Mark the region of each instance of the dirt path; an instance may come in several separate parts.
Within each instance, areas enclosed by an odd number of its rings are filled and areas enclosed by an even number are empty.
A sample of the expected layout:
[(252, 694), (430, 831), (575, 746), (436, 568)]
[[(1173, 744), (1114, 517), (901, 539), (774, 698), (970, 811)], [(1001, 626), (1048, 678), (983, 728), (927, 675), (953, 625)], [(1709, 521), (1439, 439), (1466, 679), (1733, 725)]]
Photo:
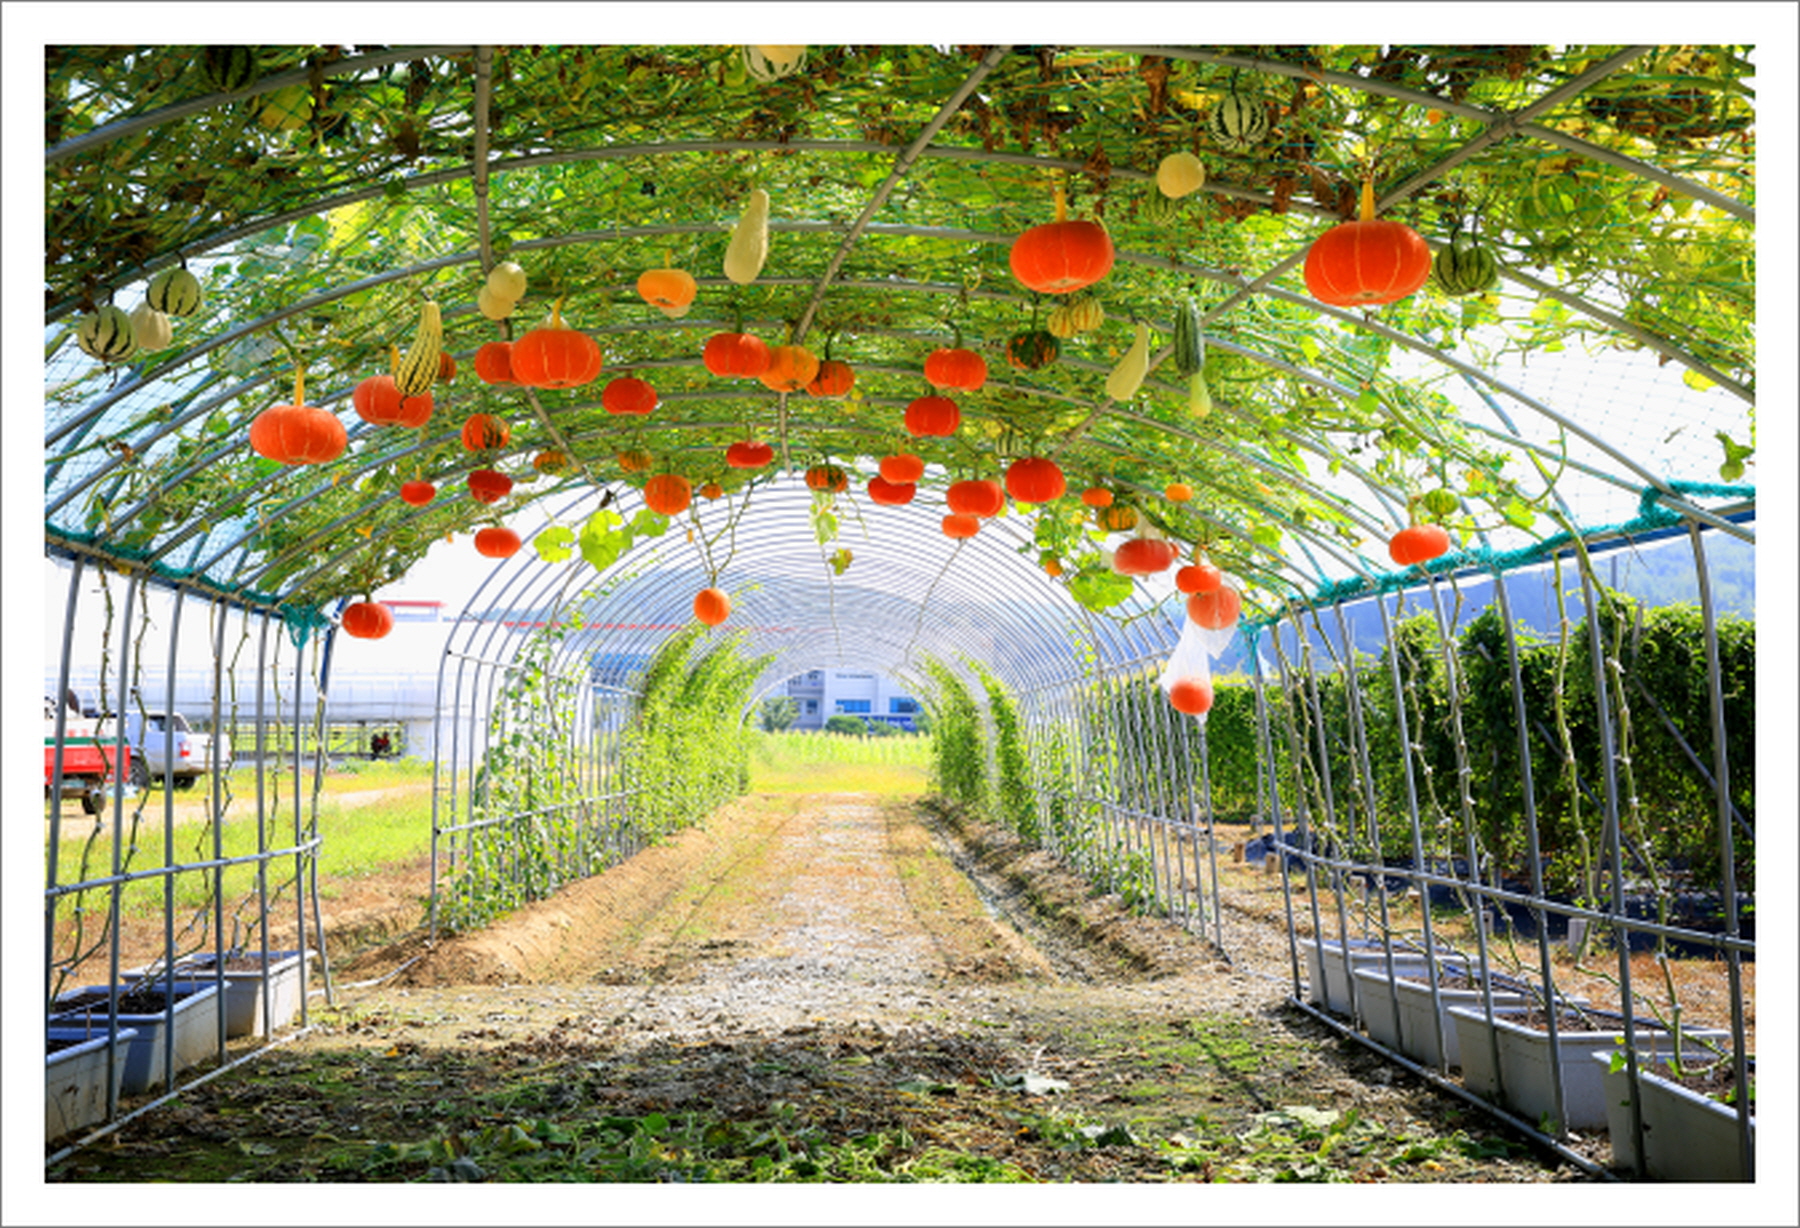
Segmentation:
[[(1134, 915), (995, 829), (944, 820), (912, 804), (859, 795), (759, 796), (484, 930), (426, 946), (419, 935), (339, 961), (335, 1006), (314, 1009), (314, 1032), (200, 1089), (107, 1148), (77, 1154), (56, 1175), (71, 1179), (132, 1180), (143, 1157), (179, 1153), (196, 1179), (328, 1180), (417, 1178), (461, 1149), (485, 1174), (531, 1179), (522, 1142), (489, 1156), (481, 1143), (503, 1119), (554, 1140), (601, 1128), (676, 1131), (682, 1122), (719, 1119), (700, 1139), (654, 1152), (700, 1166), (701, 1179), (748, 1180), (730, 1141), (802, 1125), (817, 1132), (809, 1172), (842, 1147), (887, 1149), (874, 1177), (836, 1173), (830, 1180), (897, 1180), (952, 1155), (953, 1180), (1245, 1180), (1302, 1179), (1548, 1181), (1572, 1176), (1489, 1130), (1483, 1121), (1283, 1005), (1283, 985), (1229, 961), (1208, 942), (1169, 922)], [(596, 1165), (591, 1157), (638, 1154), (598, 1148), (578, 1172), (554, 1169), (554, 1179), (670, 1179)], [(1269, 927), (1233, 913), (1226, 934), (1235, 951), (1255, 951)], [(280, 1122), (257, 1108), (254, 1150), (244, 1149), (245, 1103), (281, 1101)], [(425, 1141), (458, 1119), (467, 1123), (435, 1152)]]

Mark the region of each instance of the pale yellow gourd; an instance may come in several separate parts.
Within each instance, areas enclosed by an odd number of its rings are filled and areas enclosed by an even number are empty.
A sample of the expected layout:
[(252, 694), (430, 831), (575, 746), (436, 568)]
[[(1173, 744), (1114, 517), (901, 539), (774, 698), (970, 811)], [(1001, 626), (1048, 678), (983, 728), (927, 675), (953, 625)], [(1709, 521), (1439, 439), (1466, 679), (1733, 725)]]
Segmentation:
[(152, 353), (167, 348), (172, 342), (172, 322), (166, 313), (151, 307), (147, 301), (138, 305), (130, 314), (132, 330), (138, 350)]
[(723, 265), (724, 275), (735, 284), (748, 285), (754, 282), (761, 271), (768, 255), (768, 221), (770, 198), (765, 190), (756, 188), (751, 191), (743, 213), (730, 238)]
[(1149, 326), (1141, 322), (1136, 325), (1134, 342), (1107, 378), (1105, 390), (1108, 397), (1117, 402), (1125, 402), (1135, 395), (1147, 375), (1149, 367)]
[(496, 264), (487, 275), (486, 287), (494, 297), (514, 304), (524, 296), (528, 287), (528, 278), (524, 269), (515, 262), (507, 261)]
[(1179, 199), (1196, 191), (1205, 183), (1205, 167), (1197, 156), (1187, 151), (1179, 151), (1163, 157), (1156, 174), (1156, 183), (1162, 194), (1170, 199)]
[(515, 302), (495, 295), (489, 287), (485, 285), (478, 290), (477, 301), (478, 310), (487, 319), (498, 322), (510, 318), (515, 308)]

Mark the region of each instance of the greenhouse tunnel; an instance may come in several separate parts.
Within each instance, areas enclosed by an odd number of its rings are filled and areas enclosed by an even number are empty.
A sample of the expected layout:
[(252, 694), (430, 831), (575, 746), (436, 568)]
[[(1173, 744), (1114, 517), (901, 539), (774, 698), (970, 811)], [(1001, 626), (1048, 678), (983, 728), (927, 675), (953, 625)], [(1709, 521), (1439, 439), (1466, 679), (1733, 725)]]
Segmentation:
[[(1690, 1021), (1743, 1091), (1754, 1065), (1755, 46), (1747, 45), (140, 46), (44, 45), (45, 994), (48, 1035), (91, 1047), (112, 1082), (47, 1102), (48, 1154), (61, 1157), (291, 1035), (332, 988), (317, 803), (325, 769), (379, 745), (432, 760), (430, 934), (475, 928), (624, 860), (743, 792), (742, 741), (763, 701), (809, 670), (867, 669), (919, 695), (936, 737), (977, 736), (986, 775), (932, 781), (941, 802), (983, 811), (1138, 908), (1226, 944), (1227, 872), (1279, 877), (1294, 1006), (1597, 1173), (1570, 1090), (1525, 1105), (1499, 1073), (1506, 989), (1562, 1002), (1570, 953), (1611, 978), (1633, 1088), (1667, 1034), (1634, 951), (1704, 962), (1721, 1012)], [(1411, 1050), (1366, 978), (1411, 967), (1448, 1002), (1447, 976), (1470, 980), (1492, 1060), (1450, 1062), (1451, 1015)], [(403, 586), (423, 568), (458, 577), (426, 648)], [(209, 987), (226, 1003), (190, 1051), (174, 1020)], [(1748, 1095), (1728, 1120), (1741, 1180), (1755, 1173)], [(958, 515), (951, 490), (982, 480), (998, 506)], [(983, 378), (927, 366), (966, 350)], [(727, 450), (759, 441), (768, 459), (738, 468)], [(1401, 551), (1419, 525), (1445, 531), (1417, 555)], [(1364, 245), (1326, 268), (1327, 235)], [(280, 990), (272, 969), (297, 964), (301, 992)], [(912, 483), (885, 476), (899, 456), (918, 458)], [(1622, 1129), (1645, 1139), (1637, 1094)]]

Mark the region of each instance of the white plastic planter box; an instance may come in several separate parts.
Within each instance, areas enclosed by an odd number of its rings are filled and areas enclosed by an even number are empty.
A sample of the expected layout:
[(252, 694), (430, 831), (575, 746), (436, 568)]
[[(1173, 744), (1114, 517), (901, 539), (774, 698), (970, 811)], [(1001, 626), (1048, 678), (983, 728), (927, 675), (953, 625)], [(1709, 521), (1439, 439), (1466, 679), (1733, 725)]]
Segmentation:
[[(1517, 1022), (1524, 1009), (1495, 1010), (1493, 1025), (1499, 1066), (1488, 1042), (1488, 1022), (1481, 1008), (1453, 1007), (1449, 1010), (1457, 1028), (1465, 1087), (1532, 1124), (1555, 1124), (1555, 1088), (1560, 1080), (1564, 1102), (1562, 1127), (1574, 1131), (1605, 1130), (1608, 1120), (1601, 1066), (1592, 1055), (1609, 1055), (1623, 1042), (1623, 1020), (1608, 1012), (1588, 1012), (1592, 1018), (1619, 1023), (1619, 1030), (1570, 1031), (1577, 1017), (1568, 1011), (1559, 1020), (1557, 1053), (1553, 1061), (1548, 1032)], [(1671, 1039), (1646, 1020), (1634, 1020), (1634, 1037), (1641, 1052), (1672, 1052)], [(1685, 1035), (1719, 1041), (1728, 1038), (1724, 1031), (1687, 1029)]]
[[(1733, 1107), (1660, 1076), (1667, 1067), (1667, 1059), (1640, 1057), (1638, 1067), (1645, 1172), (1654, 1179), (1675, 1182), (1743, 1182), (1751, 1179), (1740, 1150), (1738, 1114)], [(1595, 1054), (1592, 1059), (1601, 1070), (1614, 1168), (1636, 1171), (1637, 1151), (1629, 1102), (1631, 1082), (1626, 1069), (1611, 1070), (1611, 1052)], [(1754, 1148), (1755, 1118), (1750, 1119), (1751, 1144)]]
[[(1321, 944), (1309, 938), (1299, 943), (1306, 962), (1308, 985), (1307, 1001), (1341, 1014), (1354, 1014), (1356, 986), (1351, 974), (1358, 968), (1376, 969), (1385, 979), (1388, 953), (1379, 940), (1355, 939), (1346, 944), (1328, 940)], [(1423, 952), (1409, 949), (1396, 945), (1393, 952), (1396, 968), (1420, 966), (1425, 957)]]
[[(227, 956), (223, 974), (226, 1035), (230, 1038), (267, 1033), (287, 1025), (297, 1016), (306, 993), (310, 952), (290, 951), (270, 951), (266, 970), (261, 965), (261, 952), (235, 957)], [(203, 985), (215, 984), (216, 957), (208, 952), (179, 962), (175, 974)], [(264, 984), (268, 985), (266, 1017)]]
[[(1439, 1030), (1435, 1021), (1441, 1017), (1443, 1043), (1441, 1053), (1447, 1068), (1459, 1068), (1461, 1059), (1457, 1030), (1448, 1008), (1461, 1005), (1482, 1013), (1484, 1000), (1481, 989), (1438, 987), (1439, 1010), (1434, 1011), (1429, 985), (1422, 980), (1426, 970), (1421, 962), (1396, 968), (1396, 977), (1391, 983), (1383, 969), (1354, 968), (1358, 1008), (1368, 1035), (1381, 1043), (1429, 1068), (1440, 1068)], [(1531, 1005), (1532, 999), (1528, 991), (1497, 986), (1491, 991), (1496, 1009)], [(1439, 965), (1446, 970), (1464, 971), (1464, 965)]]
[(112, 1064), (112, 1099), (116, 1100), (122, 1084), (130, 1045), (136, 1035), (135, 1029), (123, 1028), (118, 1032), (92, 1035), (80, 1028), (50, 1027), (45, 1038), (50, 1045), (68, 1044), (47, 1053), (45, 1091), (45, 1137), (48, 1142), (104, 1120), (109, 1100), (107, 1084), (108, 1048), (116, 1037), (119, 1047)]
[[(167, 1079), (165, 1036), (172, 1024), (174, 1073), (214, 1056), (217, 1052), (220, 998), (216, 984), (176, 983), (174, 1013), (164, 1012), (118, 1015), (118, 1026), (135, 1032), (125, 1060), (121, 1092), (130, 1095), (152, 1089)], [(91, 1035), (104, 1035), (108, 1027), (108, 987), (91, 985), (62, 995), (57, 1000), (58, 1009), (52, 1020), (53, 1026), (77, 1029)], [(120, 989), (121, 996), (133, 990), (132, 985)]]

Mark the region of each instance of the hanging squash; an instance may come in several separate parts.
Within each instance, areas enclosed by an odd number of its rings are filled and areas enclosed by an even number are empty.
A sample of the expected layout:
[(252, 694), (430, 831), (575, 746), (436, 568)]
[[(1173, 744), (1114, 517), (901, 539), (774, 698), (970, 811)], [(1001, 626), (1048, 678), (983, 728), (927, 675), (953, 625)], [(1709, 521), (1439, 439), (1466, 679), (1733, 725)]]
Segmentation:
[(720, 498), (724, 495), (724, 488), (716, 481), (710, 481), (703, 484), (698, 490), (698, 496), (711, 502)]
[(1082, 491), (1080, 498), (1084, 505), (1097, 509), (1104, 509), (1113, 505), (1115, 497), (1111, 491), (1101, 486), (1090, 486)]
[(458, 369), (458, 365), (453, 355), (445, 351), (440, 354), (438, 371), (436, 377), (436, 383), (449, 383), (453, 381)]
[(745, 72), (754, 80), (766, 84), (780, 80), (801, 70), (806, 62), (808, 47), (804, 45), (743, 45), (742, 60)]
[(478, 379), (489, 385), (516, 385), (511, 368), (512, 343), (504, 341), (484, 343), (476, 352), (474, 359), (474, 368)]
[(1244, 152), (1259, 144), (1268, 136), (1272, 126), (1268, 105), (1263, 99), (1240, 94), (1234, 83), (1208, 116), (1205, 127), (1209, 139), (1221, 149), (1234, 152)]
[(1204, 165), (1196, 155), (1188, 151), (1176, 151), (1164, 157), (1159, 164), (1155, 177), (1156, 186), (1163, 196), (1170, 199), (1177, 199), (1188, 196), (1204, 185), (1206, 175)]
[(954, 401), (947, 397), (928, 395), (914, 399), (908, 406), (904, 415), (904, 427), (913, 437), (946, 437), (954, 434), (960, 423), (960, 412)]
[(1103, 224), (1095, 221), (1069, 220), (1065, 192), (1059, 185), (1055, 194), (1055, 220), (1029, 229), (1015, 239), (1009, 251), (1009, 263), (1014, 276), (1028, 288), (1042, 293), (1068, 294), (1099, 282), (1112, 270), (1115, 256), (1113, 244)]
[(506, 447), (510, 440), (510, 427), (496, 415), (485, 413), (474, 413), (466, 419), (461, 431), (461, 441), (465, 449), (472, 452), (483, 452)]
[(1135, 325), (1134, 338), (1132, 344), (1109, 375), (1105, 384), (1106, 395), (1115, 402), (1128, 402), (1138, 391), (1149, 370), (1149, 329), (1145, 323), (1139, 322)]
[(489, 526), (478, 530), (474, 536), (474, 544), (478, 553), (486, 557), (501, 559), (510, 557), (517, 553), (522, 545), (519, 535), (512, 529), (503, 527)]
[(1168, 688), (1167, 695), (1170, 704), (1178, 711), (1191, 715), (1204, 715), (1213, 706), (1214, 692), (1210, 678), (1199, 675), (1192, 675), (1176, 679)]
[(547, 449), (537, 453), (532, 459), (532, 466), (535, 471), (550, 476), (555, 476), (568, 470), (572, 463), (570, 455), (558, 449)]
[(209, 45), (202, 48), (199, 64), (202, 76), (213, 91), (223, 93), (234, 93), (247, 87), (257, 76), (257, 64), (255, 48), (243, 45)]
[(1189, 410), (1199, 417), (1205, 417), (1212, 409), (1212, 398), (1204, 377), (1204, 343), (1198, 309), (1191, 298), (1182, 301), (1176, 308), (1172, 346), (1172, 356), (1178, 373), (1189, 382)]
[(1434, 256), (1431, 281), (1448, 297), (1461, 297), (1490, 290), (1499, 283), (1499, 268), (1497, 259), (1489, 249), (1479, 244), (1472, 233), (1459, 229), (1453, 233), (1448, 244)]
[(769, 366), (758, 378), (764, 386), (779, 393), (801, 392), (819, 373), (819, 360), (810, 350), (798, 345), (769, 346)]
[(934, 388), (973, 391), (978, 390), (986, 383), (987, 367), (984, 359), (974, 351), (958, 347), (944, 347), (935, 350), (927, 356), (924, 366), (924, 377)]
[(1007, 470), (1005, 481), (1007, 494), (1019, 503), (1036, 504), (1048, 503), (1060, 497), (1066, 492), (1066, 480), (1060, 468), (1050, 459), (1038, 457), (1025, 457), (1014, 461)]
[(1105, 320), (1104, 306), (1094, 294), (1078, 293), (1049, 312), (1046, 318), (1046, 330), (1059, 339), (1067, 339), (1097, 329)]
[(1156, 537), (1140, 536), (1126, 541), (1114, 552), (1112, 569), (1120, 575), (1133, 576), (1155, 574), (1165, 571), (1175, 562), (1179, 552), (1173, 543)]
[(879, 463), (879, 473), (886, 481), (898, 485), (915, 484), (923, 475), (925, 467), (923, 460), (916, 455), (909, 453), (902, 453), (884, 457)]
[(809, 489), (822, 492), (837, 493), (846, 489), (848, 484), (848, 475), (841, 467), (834, 464), (820, 464), (810, 467), (805, 474), (805, 482)]
[(166, 348), (172, 343), (173, 335), (171, 320), (167, 314), (152, 307), (146, 302), (138, 305), (129, 315), (132, 333), (138, 352), (154, 353)]
[(1228, 584), (1222, 583), (1213, 589), (1196, 593), (1188, 598), (1186, 609), (1189, 618), (1200, 627), (1211, 630), (1222, 630), (1236, 624), (1241, 610), (1241, 597), (1235, 588)]
[(511, 493), (514, 483), (510, 477), (493, 469), (484, 468), (471, 471), (466, 480), (470, 494), (476, 501), (486, 504), (497, 503)]
[(1448, 532), (1440, 525), (1425, 523), (1411, 525), (1393, 535), (1389, 543), (1390, 559), (1399, 566), (1410, 566), (1436, 559), (1449, 551), (1451, 543)]
[(1099, 527), (1110, 532), (1128, 532), (1136, 528), (1139, 520), (1138, 512), (1129, 505), (1115, 503), (1102, 507), (1096, 512), (1095, 521)]
[(645, 380), (630, 376), (621, 376), (613, 379), (604, 387), (602, 394), (602, 405), (608, 413), (618, 415), (649, 415), (658, 405), (658, 395), (654, 387)]
[(1029, 329), (1016, 334), (1009, 339), (1006, 346), (1006, 354), (1009, 365), (1019, 370), (1037, 370), (1056, 362), (1060, 352), (1060, 344), (1050, 332), (1040, 329)]
[(163, 270), (152, 277), (146, 288), (146, 301), (151, 308), (176, 318), (185, 318), (197, 311), (203, 300), (202, 288), (198, 278), (183, 265)]
[(509, 305), (515, 304), (524, 297), (528, 288), (528, 276), (520, 265), (511, 261), (504, 261), (495, 264), (488, 272), (483, 287), (496, 299)]
[(979, 533), (981, 526), (981, 519), (971, 514), (951, 513), (944, 516), (941, 522), (941, 527), (944, 534), (953, 539), (971, 539)]
[(1171, 482), (1165, 486), (1164, 497), (1174, 503), (1185, 503), (1192, 500), (1194, 493), (1192, 486), (1186, 483), (1178, 482)]
[(694, 598), (693, 607), (694, 617), (705, 626), (718, 626), (728, 619), (732, 610), (732, 604), (728, 595), (716, 587), (710, 587), (700, 591)]
[(911, 503), (916, 494), (916, 485), (911, 483), (899, 483), (890, 481), (880, 475), (868, 481), (867, 492), (872, 502), (883, 505), (897, 506)]
[(1394, 302), (1417, 291), (1431, 273), (1432, 259), (1429, 247), (1417, 233), (1401, 222), (1375, 219), (1373, 180), (1363, 181), (1358, 220), (1340, 223), (1317, 238), (1309, 249), (1303, 272), (1308, 291), (1320, 302), (1337, 307), (1376, 306)]
[(1219, 568), (1209, 562), (1202, 560), (1182, 567), (1176, 572), (1175, 583), (1178, 590), (1185, 594), (1191, 594), (1215, 591), (1223, 581), (1222, 573)]
[(403, 502), (416, 507), (428, 504), (435, 498), (436, 488), (432, 483), (421, 480), (412, 480), (402, 484), (399, 493)]
[(395, 383), (403, 396), (412, 397), (430, 392), (440, 369), (443, 338), (440, 306), (435, 301), (427, 299), (421, 304), (420, 319), (414, 338), (405, 355), (395, 365), (393, 372)]
[(431, 393), (409, 397), (402, 395), (392, 376), (379, 375), (364, 378), (352, 392), (352, 406), (362, 419), (374, 425), (388, 425), (414, 429), (424, 426), (432, 415), (434, 407), (433, 397)]
[(335, 415), (321, 408), (304, 404), (304, 368), (296, 368), (293, 402), (289, 404), (278, 404), (259, 413), (249, 427), (249, 443), (259, 455), (283, 464), (296, 465), (329, 463), (342, 456), (347, 447), (347, 431)]
[(751, 334), (734, 332), (721, 332), (709, 338), (703, 349), (703, 363), (709, 372), (718, 377), (758, 378), (767, 370), (770, 364), (770, 349), (765, 342)]
[(723, 263), (724, 275), (736, 285), (750, 285), (758, 277), (767, 259), (769, 247), (768, 222), (770, 199), (767, 192), (759, 187), (750, 191), (745, 208), (730, 237)]
[(805, 387), (808, 394), (815, 397), (837, 397), (848, 393), (854, 385), (855, 377), (853, 369), (847, 364), (840, 361), (827, 359), (819, 363), (817, 374)]
[(551, 389), (580, 387), (592, 382), (603, 369), (603, 356), (599, 343), (582, 331), (565, 326), (561, 314), (561, 300), (557, 300), (549, 324), (529, 331), (513, 343), (511, 365), (514, 379), (524, 386)]
[(685, 309), (691, 305), (697, 294), (697, 282), (690, 273), (676, 268), (658, 268), (641, 273), (636, 283), (637, 292), (649, 304), (665, 311)]
[(133, 328), (129, 314), (121, 308), (107, 303), (82, 319), (75, 330), (78, 347), (91, 357), (105, 363), (119, 362), (135, 352), (137, 345)]
[(769, 444), (753, 441), (740, 441), (729, 446), (726, 451), (726, 462), (729, 467), (736, 469), (760, 469), (771, 463), (774, 458), (774, 448)]
[(645, 472), (655, 463), (652, 454), (642, 449), (633, 448), (616, 453), (615, 459), (622, 471), (628, 473)]
[(645, 483), (643, 494), (645, 503), (652, 511), (665, 516), (678, 515), (690, 507), (692, 498), (690, 482), (680, 475), (664, 473), (653, 476)]
[(952, 483), (946, 491), (946, 504), (952, 513), (987, 518), (998, 514), (1004, 506), (1006, 493), (1000, 481), (991, 479), (969, 479)]
[(391, 632), (395, 624), (393, 613), (384, 603), (371, 601), (363, 601), (346, 606), (340, 615), (340, 624), (343, 631), (352, 637), (368, 639), (381, 639)]

